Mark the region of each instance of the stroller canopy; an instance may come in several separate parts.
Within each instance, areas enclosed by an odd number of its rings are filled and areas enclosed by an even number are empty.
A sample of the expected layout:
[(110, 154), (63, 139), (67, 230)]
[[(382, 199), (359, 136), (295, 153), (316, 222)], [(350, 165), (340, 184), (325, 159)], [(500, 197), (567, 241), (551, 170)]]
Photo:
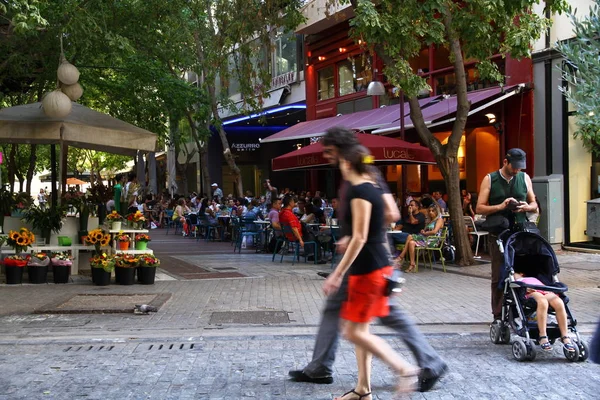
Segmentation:
[(554, 251), (549, 243), (543, 238), (536, 234), (528, 232), (516, 232), (509, 236), (504, 245), (504, 276), (507, 276), (511, 269), (525, 273), (526, 276), (532, 276), (536, 277), (546, 284), (552, 284), (552, 277), (560, 272), (559, 265)]

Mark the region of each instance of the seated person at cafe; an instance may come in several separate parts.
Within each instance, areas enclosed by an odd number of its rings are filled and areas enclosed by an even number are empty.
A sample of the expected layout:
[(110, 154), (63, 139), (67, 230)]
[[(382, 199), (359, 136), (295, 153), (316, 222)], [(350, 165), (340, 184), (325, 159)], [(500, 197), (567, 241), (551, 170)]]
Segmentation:
[(299, 218), (300, 218), (307, 213), (306, 212), (305, 207), (306, 203), (304, 199), (300, 198), (295, 205), (295, 206), (292, 210), (293, 214), (295, 215)]
[(333, 212), (331, 218), (335, 218), (336, 220), (338, 217), (338, 216), (339, 198), (332, 198), (331, 201), (331, 207), (333, 208)]
[(275, 230), (275, 234), (280, 234), (282, 229), (280, 223), (279, 219), (279, 215), (282, 205), (282, 200), (278, 198), (272, 199), (271, 209), (268, 214), (268, 218), (272, 226)]
[[(307, 241), (315, 241), (314, 235), (313, 235), (305, 231), (303, 236), (303, 227), (299, 220), (292, 211), (296, 204), (296, 197), (287, 194), (283, 199), (282, 205), (283, 207), (279, 214), (279, 223), (282, 225), (289, 226), (292, 232), (286, 232), (285, 234), (288, 240), (299, 242), (300, 246), (304, 249), (304, 242), (303, 237), (306, 237)], [(314, 247), (310, 246), (305, 252), (308, 260), (313, 259), (314, 261)]]
[(325, 217), (324, 212), (322, 208), (323, 206), (323, 202), (321, 198), (319, 197), (314, 197), (312, 201), (313, 209), (313, 213), (315, 217), (314, 223), (325, 223)]
[(152, 223), (153, 223), (158, 226), (156, 218), (157, 214), (156, 215), (156, 210), (153, 211), (153, 207), (155, 204), (155, 202), (152, 194), (147, 194), (144, 202), (142, 206), (144, 215), (146, 218), (148, 228), (149, 226), (150, 228)]
[(301, 222), (305, 224), (316, 222), (315, 219), (316, 219), (315, 212), (315, 207), (310, 203), (305, 205), (305, 209), (304, 207), (305, 212), (300, 219), (300, 223)]
[(425, 216), (420, 211), (420, 206), (418, 201), (413, 199), (410, 202), (408, 206), (408, 214), (396, 223), (394, 230), (403, 232), (400, 232), (389, 234), (390, 238), (390, 244), (394, 250), (397, 244), (405, 244), (408, 236), (412, 234), (418, 234), (425, 228)]

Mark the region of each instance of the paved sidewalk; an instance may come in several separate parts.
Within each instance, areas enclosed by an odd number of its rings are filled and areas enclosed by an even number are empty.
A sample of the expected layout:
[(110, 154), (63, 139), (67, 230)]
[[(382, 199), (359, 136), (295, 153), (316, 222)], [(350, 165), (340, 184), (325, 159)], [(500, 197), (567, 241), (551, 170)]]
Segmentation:
[[(226, 324), (210, 324), (214, 313), (234, 311), (278, 311), (287, 313), (290, 322), (270, 325), (286, 333), (304, 329), (314, 333), (318, 325), (324, 298), (321, 288), (323, 281), (315, 272), (329, 269), (330, 265), (317, 265), (310, 263), (291, 264), (291, 256), (286, 257), (283, 263), (271, 262), (271, 255), (247, 250), (235, 255), (229, 243), (206, 243), (153, 231), (152, 247), (158, 256), (171, 256), (211, 274), (209, 279), (181, 279), (167, 270), (160, 274), (160, 279), (154, 286), (93, 286), (88, 277), (78, 277), (74, 283), (63, 285), (36, 285), (2, 286), (0, 290), (0, 336), (25, 338), (42, 337), (51, 332), (59, 336), (74, 331), (90, 336), (108, 332), (134, 332), (151, 335), (179, 331), (183, 335), (218, 329), (226, 331), (231, 327)], [(433, 270), (422, 267), (418, 274), (407, 274), (407, 285), (398, 300), (419, 324), (426, 326), (445, 326), (451, 330), (457, 330), (463, 325), (479, 326), (481, 331), (485, 331), (490, 320), (489, 303), (489, 280), (490, 263), (469, 267), (448, 267), (448, 273), (441, 272), (441, 265), (436, 265)], [(166, 293), (172, 296), (158, 313), (147, 316), (128, 314), (94, 315), (35, 315), (33, 311), (52, 303), (60, 302), (78, 294), (143, 294)], [(561, 279), (569, 285), (570, 306), (584, 330), (591, 330), (599, 316), (600, 292), (600, 256), (593, 254), (565, 253), (558, 256), (562, 267)], [(244, 278), (213, 278), (232, 271), (242, 274)]]

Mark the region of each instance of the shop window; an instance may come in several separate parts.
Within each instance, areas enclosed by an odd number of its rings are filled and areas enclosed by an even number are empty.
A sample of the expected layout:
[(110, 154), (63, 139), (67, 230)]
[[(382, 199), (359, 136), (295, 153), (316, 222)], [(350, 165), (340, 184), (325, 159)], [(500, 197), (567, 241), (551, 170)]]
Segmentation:
[(442, 46), (437, 46), (434, 50), (434, 54), (433, 67), (434, 71), (437, 70), (449, 67), (453, 67), (449, 57), (450, 55), (449, 50)]
[(228, 57), (228, 75), (227, 80), (223, 79), (222, 82), (222, 86), (226, 87), (228, 96), (232, 96), (236, 94), (240, 93), (240, 85), (238, 77), (237, 64), (237, 55), (230, 54)]
[(275, 59), (274, 66), (274, 72), (273, 76), (278, 76), (289, 72), (293, 72), (297, 71), (298, 65), (298, 57), (297, 44), (298, 42), (293, 32), (285, 34), (280, 31), (277, 34), (274, 45), (275, 47), (274, 55)]
[(369, 96), (355, 100), (339, 103), (337, 105), (337, 113), (345, 115), (350, 114), (356, 112), (370, 110), (373, 108), (373, 99)]
[(322, 69), (318, 71), (318, 100), (324, 100), (328, 99), (333, 98), (335, 94), (334, 75), (334, 70), (333, 65)]
[(422, 48), (418, 56), (414, 57), (409, 60), (409, 63), (414, 73), (419, 74), (425, 74), (429, 72), (429, 47)]
[(337, 64), (339, 88), (339, 96), (342, 96), (367, 90), (367, 87), (371, 80), (372, 73), (371, 72), (370, 67), (363, 65), (362, 59), (358, 57), (352, 57)]

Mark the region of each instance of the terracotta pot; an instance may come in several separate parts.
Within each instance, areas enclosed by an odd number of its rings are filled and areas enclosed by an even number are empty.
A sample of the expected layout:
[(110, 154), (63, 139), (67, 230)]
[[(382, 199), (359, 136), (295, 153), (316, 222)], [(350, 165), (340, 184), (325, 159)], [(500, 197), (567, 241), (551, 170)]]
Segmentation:
[(119, 241), (118, 244), (119, 250), (128, 250), (130, 245), (130, 242), (126, 241), (127, 242)]

